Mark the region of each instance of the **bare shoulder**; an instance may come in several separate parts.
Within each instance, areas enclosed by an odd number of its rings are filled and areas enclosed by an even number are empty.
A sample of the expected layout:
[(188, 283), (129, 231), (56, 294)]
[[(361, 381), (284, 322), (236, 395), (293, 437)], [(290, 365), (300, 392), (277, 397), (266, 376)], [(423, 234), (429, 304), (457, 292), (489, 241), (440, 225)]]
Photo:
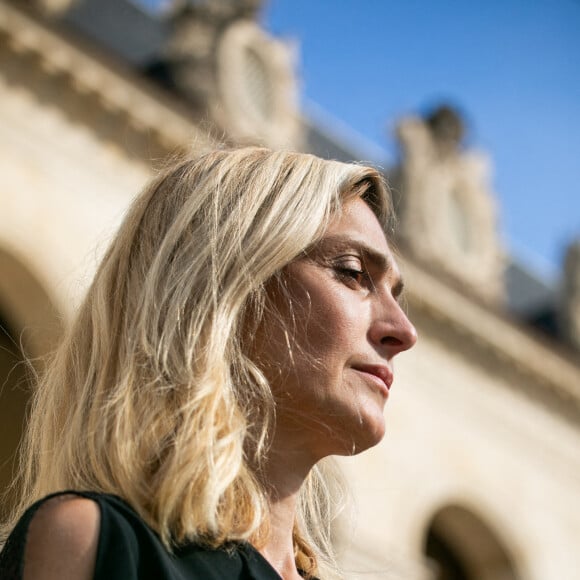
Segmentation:
[(72, 495), (64, 495), (48, 499), (36, 512), (30, 524), (25, 551), (23, 580), (53, 580), (67, 578), (82, 580), (90, 580), (93, 576), (97, 552), (100, 526), (100, 512), (98, 504), (90, 499)]

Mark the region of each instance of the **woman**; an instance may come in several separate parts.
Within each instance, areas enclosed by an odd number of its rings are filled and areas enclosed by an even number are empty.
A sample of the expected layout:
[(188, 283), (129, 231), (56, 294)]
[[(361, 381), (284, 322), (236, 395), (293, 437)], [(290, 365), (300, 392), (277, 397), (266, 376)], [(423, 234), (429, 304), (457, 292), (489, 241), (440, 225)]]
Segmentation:
[(210, 152), (199, 158), (183, 160), (157, 178), (134, 203), (100, 267), (77, 318), (36, 393), (23, 455), (22, 497), (9, 529), (19, 522), (2, 552), (1, 577), (32, 579), (75, 578), (200, 578), (330, 578), (335, 572), (329, 537), (330, 500), (319, 461), (328, 455), (357, 453), (379, 442), (384, 433), (383, 408), (393, 379), (392, 358), (415, 343), (416, 334), (397, 301), (403, 285), (384, 233), (392, 212), (383, 182), (375, 169), (322, 160), (310, 155), (248, 148)]

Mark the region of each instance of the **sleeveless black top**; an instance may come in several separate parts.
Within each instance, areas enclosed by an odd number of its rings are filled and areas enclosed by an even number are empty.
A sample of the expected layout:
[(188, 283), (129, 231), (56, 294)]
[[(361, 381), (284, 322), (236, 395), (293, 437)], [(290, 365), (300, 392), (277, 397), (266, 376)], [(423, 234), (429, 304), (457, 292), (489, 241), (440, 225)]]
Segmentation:
[(116, 496), (89, 492), (66, 491), (49, 496), (31, 506), (23, 515), (9, 537), (0, 556), (0, 580), (21, 580), (23, 575), (25, 542), (29, 525), (38, 508), (47, 500), (58, 495), (71, 494), (91, 499), (97, 503), (100, 509), (101, 517), (98, 546), (93, 580), (281, 580), (280, 576), (255, 548), (246, 543), (237, 543), (223, 549), (207, 549), (194, 544), (184, 545), (172, 553), (168, 552), (154, 531), (146, 525), (136, 512), (125, 502)]

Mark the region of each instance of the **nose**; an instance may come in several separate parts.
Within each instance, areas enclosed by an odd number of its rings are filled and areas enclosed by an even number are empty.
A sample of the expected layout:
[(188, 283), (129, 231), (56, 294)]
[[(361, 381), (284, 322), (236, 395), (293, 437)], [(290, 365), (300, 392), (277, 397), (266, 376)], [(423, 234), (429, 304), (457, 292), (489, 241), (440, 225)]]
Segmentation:
[(397, 301), (391, 296), (389, 296), (378, 314), (374, 318), (369, 331), (369, 338), (377, 350), (390, 359), (399, 353), (409, 349), (413, 347), (417, 340), (417, 331)]

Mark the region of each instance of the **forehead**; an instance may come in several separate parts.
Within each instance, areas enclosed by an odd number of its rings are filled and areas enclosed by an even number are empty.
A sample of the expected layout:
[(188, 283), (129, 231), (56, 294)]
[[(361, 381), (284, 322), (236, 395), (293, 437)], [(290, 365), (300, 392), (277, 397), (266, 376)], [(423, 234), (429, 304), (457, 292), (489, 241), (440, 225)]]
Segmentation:
[(347, 202), (343, 205), (341, 213), (334, 218), (330, 223), (324, 236), (327, 237), (351, 235), (355, 238), (365, 242), (368, 246), (382, 252), (390, 254), (390, 250), (385, 233), (377, 217), (367, 203), (360, 198), (355, 198)]

